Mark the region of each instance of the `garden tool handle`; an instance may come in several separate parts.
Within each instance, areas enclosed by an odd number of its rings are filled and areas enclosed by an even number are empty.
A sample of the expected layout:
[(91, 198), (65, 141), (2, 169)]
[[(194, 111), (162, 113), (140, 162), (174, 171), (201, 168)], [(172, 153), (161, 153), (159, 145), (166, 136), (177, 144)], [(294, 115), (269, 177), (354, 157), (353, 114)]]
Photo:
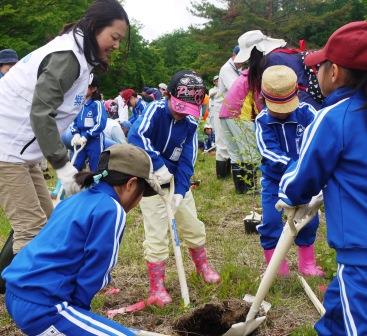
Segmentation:
[(182, 257), (180, 246), (180, 242), (178, 234), (176, 225), (176, 221), (171, 207), (171, 203), (174, 193), (174, 178), (171, 178), (170, 185), (168, 197), (166, 196), (162, 196), (166, 206), (167, 215), (169, 220), (169, 226), (174, 252), (179, 280), (181, 295), (184, 302), (185, 307), (189, 305), (190, 303), (188, 288), (186, 279)]
[(287, 222), (283, 229), (282, 233), (279, 239), (271, 259), (262, 278), (255, 297), (254, 301), (251, 306), (246, 318), (246, 322), (247, 321), (254, 319), (258, 312), (260, 308), (262, 302), (266, 296), (275, 278), (281, 262), (285, 257), (293, 243), (298, 233), (303, 227), (309, 223), (313, 216), (306, 216), (302, 221), (294, 223), (293, 218), (290, 214), (290, 220), (287, 219)]
[(320, 316), (322, 316), (324, 315), (326, 311), (323, 305), (319, 300), (306, 281), (302, 276), (298, 275), (298, 279), (300, 280), (301, 284), (305, 291), (307, 295), (310, 299), (311, 301), (314, 305), (317, 311), (319, 312)]
[(79, 145), (79, 149), (75, 144), (73, 147), (74, 152), (72, 157), (71, 161), (70, 161), (73, 166), (75, 162), (78, 155), (85, 146), (85, 144), (84, 144), (80, 146)]

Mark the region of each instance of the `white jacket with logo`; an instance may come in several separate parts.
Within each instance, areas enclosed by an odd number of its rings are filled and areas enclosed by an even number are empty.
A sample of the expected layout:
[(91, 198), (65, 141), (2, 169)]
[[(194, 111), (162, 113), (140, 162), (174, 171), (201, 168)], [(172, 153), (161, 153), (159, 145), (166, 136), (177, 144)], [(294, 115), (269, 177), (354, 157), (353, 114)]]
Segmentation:
[[(63, 102), (57, 109), (55, 118), (57, 127), (60, 133), (64, 131), (73, 120), (79, 111), (84, 101), (87, 89), (91, 67), (87, 62), (83, 52), (78, 46), (74, 39), (73, 33), (71, 32), (57, 37), (42, 47), (27, 55), (11, 68), (6, 77), (2, 78), (0, 82), (0, 161), (18, 163), (35, 162), (39, 162), (43, 157), (42, 153), (31, 126), (30, 115), (33, 96), (37, 82), (39, 68), (41, 63), (49, 54), (60, 51), (71, 51), (75, 54), (80, 66), (80, 71), (79, 76), (70, 89), (65, 93)], [(83, 46), (83, 36), (76, 35), (80, 45)]]

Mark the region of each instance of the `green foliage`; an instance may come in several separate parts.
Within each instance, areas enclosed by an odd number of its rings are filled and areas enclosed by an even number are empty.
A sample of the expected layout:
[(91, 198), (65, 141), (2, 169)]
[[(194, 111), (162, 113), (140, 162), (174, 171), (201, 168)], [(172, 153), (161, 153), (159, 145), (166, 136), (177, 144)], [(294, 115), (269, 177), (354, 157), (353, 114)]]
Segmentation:
[[(200, 73), (207, 83), (211, 83), (211, 79), (230, 56), (239, 36), (248, 30), (259, 29), (272, 36), (284, 38), (291, 45), (298, 46), (298, 39), (305, 39), (311, 48), (321, 47), (334, 30), (350, 21), (367, 19), (367, 0), (221, 0), (222, 6), (218, 7), (208, 1), (192, 1), (190, 12), (208, 20), (202, 29), (191, 27), (187, 30), (179, 30), (165, 35), (149, 44), (140, 34), (141, 27), (137, 22), (131, 25), (131, 47), (128, 55), (124, 44), (114, 53), (108, 74), (102, 74), (102, 90), (106, 98), (115, 97), (121, 88), (132, 87), (139, 91), (145, 86), (156, 86), (161, 82), (167, 82), (176, 71), (184, 69), (193, 69)], [(73, 22), (80, 18), (92, 0), (66, 0), (62, 1), (50, 0), (43, 1), (33, 0), (2, 0), (0, 7), (0, 48), (14, 48), (21, 57), (44, 44), (58, 34), (65, 23)]]
[(86, 9), (91, 0), (67, 0), (63, 1), (49, 0), (44, 1), (32, 0), (2, 0), (0, 7), (0, 49), (7, 48), (15, 49), (21, 57), (41, 46), (49, 40), (56, 36), (65, 23), (76, 21)]

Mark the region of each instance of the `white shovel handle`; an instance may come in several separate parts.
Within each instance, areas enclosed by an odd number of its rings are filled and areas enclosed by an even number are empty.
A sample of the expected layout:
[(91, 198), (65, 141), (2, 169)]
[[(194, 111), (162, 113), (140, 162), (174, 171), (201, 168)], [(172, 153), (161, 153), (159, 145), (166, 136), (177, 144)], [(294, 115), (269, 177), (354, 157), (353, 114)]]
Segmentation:
[(182, 299), (183, 299), (185, 307), (189, 305), (190, 303), (188, 288), (186, 279), (182, 257), (180, 246), (180, 242), (177, 230), (175, 217), (172, 211), (171, 205), (171, 201), (173, 197), (174, 191), (174, 178), (170, 182), (170, 188), (168, 197), (162, 196), (166, 206), (167, 215), (169, 220), (169, 226), (174, 252), (179, 281)]
[(319, 312), (320, 316), (322, 316), (324, 315), (326, 311), (324, 307), (310, 287), (306, 281), (302, 276), (298, 275), (299, 281), (300, 279), (301, 284), (305, 291), (307, 295), (311, 301), (314, 305), (317, 311)]

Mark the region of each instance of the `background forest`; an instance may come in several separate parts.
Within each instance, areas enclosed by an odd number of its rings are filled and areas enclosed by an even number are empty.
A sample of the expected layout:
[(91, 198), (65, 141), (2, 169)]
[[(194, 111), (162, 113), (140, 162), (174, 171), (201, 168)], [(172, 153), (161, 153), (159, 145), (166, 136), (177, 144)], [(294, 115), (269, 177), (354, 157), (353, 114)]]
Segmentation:
[[(249, 30), (258, 29), (273, 37), (285, 38), (289, 45), (298, 46), (299, 39), (305, 39), (310, 49), (322, 46), (333, 31), (347, 22), (367, 19), (367, 0), (221, 0), (223, 6), (219, 8), (207, 1), (193, 1), (189, 9), (194, 15), (208, 19), (207, 23), (200, 29), (192, 27), (186, 30), (178, 30), (162, 36), (149, 44), (140, 34), (141, 25), (136, 22), (132, 22), (130, 49), (128, 53), (125, 44), (113, 56), (113, 61), (107, 74), (102, 77), (102, 90), (106, 97), (116, 95), (121, 87), (133, 87), (139, 90), (144, 86), (156, 86), (160, 82), (167, 82), (172, 74), (178, 70), (186, 68), (195, 69), (209, 83), (221, 66), (230, 56), (232, 48), (236, 45), (239, 36)], [(14, 48), (21, 58), (34, 49), (39, 47), (59, 33), (64, 24), (78, 19), (92, 0), (0, 0), (0, 50), (4, 48)]]

